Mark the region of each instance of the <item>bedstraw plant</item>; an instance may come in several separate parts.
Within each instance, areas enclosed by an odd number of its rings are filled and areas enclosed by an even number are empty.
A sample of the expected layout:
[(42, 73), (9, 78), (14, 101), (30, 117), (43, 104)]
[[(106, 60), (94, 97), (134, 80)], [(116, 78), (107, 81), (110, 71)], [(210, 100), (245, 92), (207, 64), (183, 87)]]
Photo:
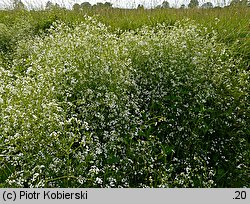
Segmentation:
[(219, 43), (216, 31), (210, 30), (190, 20), (183, 20), (170, 26), (163, 23), (152, 26), (144, 26), (135, 30), (111, 32), (109, 28), (94, 18), (85, 16), (85, 20), (81, 23), (67, 24), (61, 21), (54, 22), (47, 32), (36, 35), (28, 40), (19, 40), (10, 65), (0, 64), (0, 181), (1, 187), (245, 187), (249, 187), (249, 89), (249, 72), (242, 67), (241, 58), (233, 55), (227, 45)]

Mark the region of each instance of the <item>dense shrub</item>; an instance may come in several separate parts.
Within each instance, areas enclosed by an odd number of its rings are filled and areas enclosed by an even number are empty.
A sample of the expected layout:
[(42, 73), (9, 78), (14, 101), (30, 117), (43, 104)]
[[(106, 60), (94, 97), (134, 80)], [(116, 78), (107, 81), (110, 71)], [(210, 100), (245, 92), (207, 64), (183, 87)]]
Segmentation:
[(249, 166), (249, 105), (249, 74), (238, 66), (240, 59), (233, 59), (225, 46), (217, 42), (216, 34), (189, 21), (178, 23), (171, 27), (162, 24), (155, 27), (146, 27), (117, 35), (109, 32), (108, 28), (94, 19), (86, 17), (86, 22), (72, 26), (59, 22), (53, 24), (48, 33), (30, 40), (20, 41), (14, 56), (13, 65), (7, 69), (1, 67), (0, 72), (0, 167), (1, 175), (0, 182), (3, 186), (14, 187), (217, 187), (240, 187), (247, 186)]

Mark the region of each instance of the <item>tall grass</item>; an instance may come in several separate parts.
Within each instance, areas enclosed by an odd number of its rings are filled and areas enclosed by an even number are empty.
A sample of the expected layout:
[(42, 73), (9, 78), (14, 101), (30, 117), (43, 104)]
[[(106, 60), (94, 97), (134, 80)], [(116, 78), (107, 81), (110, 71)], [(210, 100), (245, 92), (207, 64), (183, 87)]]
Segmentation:
[(104, 23), (105, 25), (110, 26), (109, 29), (114, 32), (116, 32), (118, 28), (122, 32), (128, 30), (134, 30), (145, 25), (154, 26), (158, 23), (164, 23), (167, 25), (172, 25), (176, 22), (188, 18), (208, 28), (208, 30), (215, 30), (218, 35), (218, 40), (226, 44), (235, 48), (235, 53), (242, 56), (247, 62), (245, 66), (249, 67), (250, 52), (249, 54), (250, 46), (249, 34), (250, 16), (249, 8), (241, 7), (226, 7), (228, 8), (206, 9), (128, 9), (109, 9), (111, 8), (104, 9), (87, 9), (80, 11), (76, 11), (61, 9), (55, 9), (48, 11), (10, 11), (0, 11), (0, 23), (5, 25), (9, 31), (4, 37), (5, 33), (1, 34), (1, 46), (12, 43), (12, 42), (16, 35), (20, 35), (23, 30), (19, 28), (27, 21), (27, 29), (35, 35), (42, 31), (44, 31), (49, 28), (52, 23), (57, 20), (61, 20), (68, 23), (80, 22), (84, 20), (83, 16), (86, 15), (93, 16), (97, 16), (97, 19)]

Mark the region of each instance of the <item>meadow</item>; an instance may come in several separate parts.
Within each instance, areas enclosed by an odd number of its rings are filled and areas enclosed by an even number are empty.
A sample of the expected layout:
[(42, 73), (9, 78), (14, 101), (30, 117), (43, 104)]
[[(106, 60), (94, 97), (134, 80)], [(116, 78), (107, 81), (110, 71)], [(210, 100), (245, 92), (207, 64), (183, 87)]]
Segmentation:
[(250, 72), (250, 8), (230, 7), (226, 8), (202, 9), (88, 9), (80, 11), (57, 9), (38, 11), (12, 10), (0, 11), (0, 187), (182, 187), (199, 187), (203, 188), (218, 187), (249, 187), (250, 171), (250, 97)]

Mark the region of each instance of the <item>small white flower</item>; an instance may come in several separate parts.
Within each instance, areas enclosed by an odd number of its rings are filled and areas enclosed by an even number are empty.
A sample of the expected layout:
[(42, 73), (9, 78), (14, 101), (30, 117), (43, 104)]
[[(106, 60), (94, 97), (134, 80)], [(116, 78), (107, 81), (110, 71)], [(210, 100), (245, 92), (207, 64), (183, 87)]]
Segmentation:
[(101, 178), (97, 177), (95, 181), (97, 184), (102, 184), (103, 182)]

